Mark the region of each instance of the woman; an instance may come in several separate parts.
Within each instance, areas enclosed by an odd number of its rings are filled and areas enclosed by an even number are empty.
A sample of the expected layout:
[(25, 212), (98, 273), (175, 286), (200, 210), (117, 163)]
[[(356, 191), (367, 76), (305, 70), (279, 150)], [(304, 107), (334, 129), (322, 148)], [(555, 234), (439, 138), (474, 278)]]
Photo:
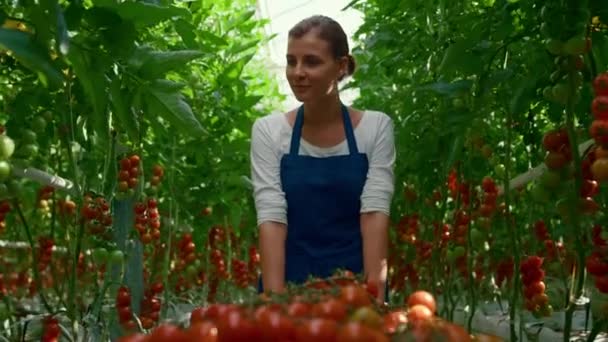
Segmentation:
[[(375, 111), (364, 111), (344, 106), (339, 97), (338, 82), (355, 71), (355, 62), (349, 51), (347, 37), (339, 24), (330, 18), (323, 16), (313, 16), (300, 22), (289, 31), (287, 54), (286, 77), (295, 96), (303, 105), (287, 113), (276, 113), (257, 119), (252, 128), (251, 155), (251, 167), (258, 226), (262, 277), (259, 291), (282, 292), (287, 282), (301, 284), (311, 277), (327, 278), (337, 269), (346, 269), (356, 273), (363, 273), (367, 280), (377, 285), (380, 290), (386, 286), (389, 209), (394, 190), (394, 173), (395, 152), (392, 120), (386, 114)], [(386, 293), (379, 292), (378, 301), (386, 300)]]

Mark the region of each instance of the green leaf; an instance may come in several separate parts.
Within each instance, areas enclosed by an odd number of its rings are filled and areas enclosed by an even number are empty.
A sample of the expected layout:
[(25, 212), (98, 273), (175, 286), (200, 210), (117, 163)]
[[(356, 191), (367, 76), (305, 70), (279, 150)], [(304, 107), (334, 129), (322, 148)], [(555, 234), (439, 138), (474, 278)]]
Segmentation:
[(242, 43), (238, 42), (230, 48), (227, 52), (229, 54), (235, 55), (255, 47), (260, 43), (260, 41), (256, 39), (256, 40), (246, 43)]
[(175, 82), (163, 79), (156, 79), (158, 80), (154, 80), (154, 87), (159, 90), (165, 92), (176, 92), (184, 88), (185, 84), (183, 83)]
[(149, 110), (154, 110), (154, 113), (150, 112), (146, 113), (152, 117), (162, 115), (168, 121), (177, 128), (182, 129), (192, 135), (199, 135), (207, 133), (200, 123), (194, 115), (190, 106), (185, 102), (182, 94), (178, 92), (171, 92), (163, 91), (161, 83), (153, 82), (153, 84), (146, 88), (146, 96), (144, 100), (147, 102)]
[(160, 6), (155, 4), (143, 2), (134, 2), (130, 1), (117, 4), (104, 1), (100, 1), (104, 4), (100, 4), (101, 7), (106, 7), (114, 9), (124, 20), (132, 21), (140, 26), (152, 26), (164, 21), (177, 17), (186, 18), (190, 18), (191, 14), (186, 8), (184, 8), (173, 6)]
[(237, 17), (226, 25), (225, 31), (227, 32), (231, 30), (236, 27), (240, 26), (246, 22), (248, 20), (255, 14), (255, 10), (248, 10)]
[(187, 21), (182, 19), (175, 20), (175, 27), (176, 31), (180, 36), (186, 47), (193, 49), (197, 48), (198, 45), (196, 41), (196, 36), (195, 32), (197, 28), (191, 24), (191, 23)]
[(110, 94), (113, 111), (118, 121), (119, 127), (123, 127), (130, 139), (137, 140), (139, 136), (139, 129), (137, 120), (135, 114), (131, 109), (131, 106), (125, 100), (126, 94), (121, 88), (121, 83), (119, 79), (115, 77), (110, 86)]
[(37, 73), (42, 83), (46, 86), (59, 87), (63, 80), (63, 75), (54, 67), (48, 54), (43, 47), (35, 43), (32, 35), (21, 31), (0, 28), (0, 49), (10, 50), (16, 59), (26, 67)]
[(140, 73), (145, 79), (155, 79), (160, 77), (166, 73), (166, 72), (184, 67), (186, 63), (206, 55), (202, 52), (193, 50), (181, 50), (179, 51), (171, 51), (165, 52), (153, 51), (148, 53), (141, 66)]
[(438, 68), (439, 74), (447, 75), (458, 71), (466, 73), (474, 73), (481, 68), (481, 58), (471, 52), (470, 50), (473, 46), (472, 42), (466, 39), (462, 39), (457, 41), (446, 49), (443, 59)]
[[(219, 47), (228, 45), (228, 41), (219, 36), (218, 36), (213, 33), (209, 31), (202, 30), (197, 32), (197, 33), (201, 39), (204, 45), (210, 45), (215, 47)], [(211, 44), (206, 44), (209, 43)]]
[(526, 82), (528, 83), (517, 88), (514, 95), (511, 99), (509, 109), (512, 114), (521, 114), (528, 111), (532, 98), (534, 95), (533, 91), (535, 90), (535, 82)]
[(87, 97), (93, 108), (93, 113), (89, 116), (98, 135), (104, 140), (109, 137), (109, 122), (106, 110), (107, 105), (106, 88), (106, 79), (102, 69), (99, 66), (89, 62), (93, 57), (87, 55), (74, 46), (69, 50), (68, 58), (72, 65), (80, 83), (82, 86)]

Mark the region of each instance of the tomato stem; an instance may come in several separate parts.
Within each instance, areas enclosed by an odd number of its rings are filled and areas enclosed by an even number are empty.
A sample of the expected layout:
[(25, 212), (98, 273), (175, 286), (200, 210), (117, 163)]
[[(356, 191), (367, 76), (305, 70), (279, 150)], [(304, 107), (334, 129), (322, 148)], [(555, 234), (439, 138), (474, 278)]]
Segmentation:
[(509, 186), (510, 173), (512, 165), (511, 160), (512, 131), (511, 129), (513, 113), (508, 108), (506, 111), (506, 130), (505, 173), (503, 181), (504, 193), (505, 212), (503, 215), (503, 224), (506, 232), (512, 232), (512, 234), (508, 234), (511, 238), (511, 249), (514, 255), (513, 272), (513, 284), (509, 311), (510, 341), (518, 341), (517, 333), (515, 327), (516, 309), (519, 298), (520, 291), (519, 284), (520, 279), (518, 270), (518, 266), (520, 262), (520, 251), (519, 247), (521, 239), (517, 225), (511, 225), (510, 209), (511, 199), (511, 190)]
[[(574, 276), (570, 291), (570, 296), (565, 316), (564, 337), (564, 341), (570, 341), (573, 315), (576, 307), (575, 300), (581, 296), (584, 283), (585, 273), (585, 248), (579, 234), (580, 230), (579, 211), (571, 209), (568, 214), (571, 224), (571, 233), (575, 239), (575, 246), (578, 259), (575, 264)], [(575, 115), (574, 111), (576, 88), (575, 79), (572, 71), (570, 71), (568, 76), (569, 84), (569, 95), (567, 99), (566, 110), (566, 126), (569, 138), (570, 147), (572, 152), (574, 166), (574, 192), (572, 195), (574, 199), (574, 203), (578, 205), (579, 201), (580, 191), (582, 184), (581, 158), (578, 147), (574, 125)]]

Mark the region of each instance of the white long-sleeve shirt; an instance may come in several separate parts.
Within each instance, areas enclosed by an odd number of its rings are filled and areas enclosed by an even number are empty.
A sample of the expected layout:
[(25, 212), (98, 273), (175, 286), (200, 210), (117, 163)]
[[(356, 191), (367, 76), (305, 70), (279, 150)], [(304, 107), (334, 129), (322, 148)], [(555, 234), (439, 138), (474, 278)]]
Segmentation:
[[(289, 153), (293, 128), (289, 123), (284, 113), (275, 113), (256, 119), (253, 125), (250, 152), (252, 181), (254, 190), (254, 197), (258, 226), (265, 221), (272, 221), (287, 224), (287, 205), (280, 178), (280, 161), (283, 155)], [(361, 213), (378, 211), (389, 214), (391, 201), (394, 191), (394, 167), (395, 161), (394, 128), (392, 119), (383, 112), (367, 110), (354, 130), (355, 139), (360, 153), (364, 153), (368, 156), (369, 166), (367, 178), (360, 198), (361, 202)], [(348, 144), (346, 139), (337, 145), (325, 148), (312, 145), (302, 138), (300, 144), (299, 154), (317, 157), (325, 157), (348, 154)]]

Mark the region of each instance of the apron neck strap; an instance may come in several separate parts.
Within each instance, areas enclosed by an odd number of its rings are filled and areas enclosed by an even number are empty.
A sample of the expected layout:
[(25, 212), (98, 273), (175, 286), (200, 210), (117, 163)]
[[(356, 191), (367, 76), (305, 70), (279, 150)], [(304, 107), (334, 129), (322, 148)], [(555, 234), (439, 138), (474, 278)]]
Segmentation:
[[(294, 125), (291, 142), (290, 149), (290, 154), (297, 155), (299, 152), (300, 143), (304, 117), (304, 106), (300, 106), (296, 115), (296, 119)], [(345, 132), (346, 137), (350, 154), (357, 154), (359, 153), (354, 135), (354, 132), (347, 107), (343, 103), (341, 106), (342, 114)]]

